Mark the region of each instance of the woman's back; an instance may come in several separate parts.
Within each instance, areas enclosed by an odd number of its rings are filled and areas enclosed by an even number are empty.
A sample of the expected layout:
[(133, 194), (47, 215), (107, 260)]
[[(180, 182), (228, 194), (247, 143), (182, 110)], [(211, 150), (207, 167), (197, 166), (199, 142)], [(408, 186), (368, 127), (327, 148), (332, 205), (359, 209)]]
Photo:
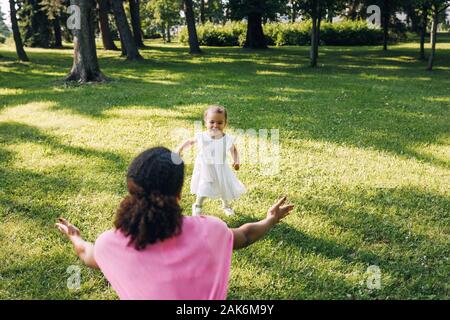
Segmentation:
[(102, 234), (95, 243), (94, 255), (98, 265), (121, 299), (226, 299), (227, 291), (227, 286), (233, 246), (233, 234), (224, 222), (217, 218), (208, 216), (197, 216), (195, 217), (183, 217), (182, 232), (177, 236), (149, 245), (144, 249), (139, 251), (129, 244), (129, 238), (124, 236), (120, 231), (109, 230)]

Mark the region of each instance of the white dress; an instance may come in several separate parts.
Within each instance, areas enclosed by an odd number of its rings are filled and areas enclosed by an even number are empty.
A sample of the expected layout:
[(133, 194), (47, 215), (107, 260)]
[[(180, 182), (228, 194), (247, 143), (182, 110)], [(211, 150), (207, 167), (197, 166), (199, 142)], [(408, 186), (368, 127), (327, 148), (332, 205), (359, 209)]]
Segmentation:
[(227, 154), (229, 153), (234, 141), (233, 137), (227, 134), (219, 139), (214, 139), (209, 136), (207, 132), (203, 132), (195, 135), (197, 143), (197, 154), (194, 166), (193, 174), (191, 182), (191, 193), (201, 197), (206, 197), (214, 199), (220, 198), (227, 201), (239, 198), (246, 190), (244, 186), (238, 179), (227, 162)]

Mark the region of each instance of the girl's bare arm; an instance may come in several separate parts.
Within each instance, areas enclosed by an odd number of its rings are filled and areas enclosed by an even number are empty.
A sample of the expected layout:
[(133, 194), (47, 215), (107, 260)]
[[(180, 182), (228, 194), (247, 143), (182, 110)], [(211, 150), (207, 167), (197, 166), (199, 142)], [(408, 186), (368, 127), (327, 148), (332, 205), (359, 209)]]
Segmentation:
[(230, 151), (231, 153), (232, 158), (233, 162), (232, 165), (235, 170), (239, 170), (240, 166), (240, 162), (239, 155), (238, 151), (235, 145), (233, 144)]
[(188, 149), (197, 142), (195, 138), (192, 138), (187, 140), (177, 147), (175, 152), (181, 155), (183, 151)]

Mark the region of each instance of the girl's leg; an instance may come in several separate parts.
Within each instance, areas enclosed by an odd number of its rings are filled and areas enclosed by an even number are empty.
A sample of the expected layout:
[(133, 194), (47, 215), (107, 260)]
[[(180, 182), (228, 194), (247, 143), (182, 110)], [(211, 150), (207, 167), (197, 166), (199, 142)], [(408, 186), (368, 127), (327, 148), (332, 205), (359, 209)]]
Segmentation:
[(225, 213), (227, 216), (231, 216), (234, 215), (234, 211), (231, 207), (231, 204), (229, 200), (226, 200), (222, 199), (222, 201), (223, 209)]
[(196, 206), (201, 208), (205, 199), (207, 198), (205, 197), (197, 196), (195, 204)]
[(206, 197), (197, 196), (196, 201), (193, 205), (192, 208), (192, 214), (193, 216), (200, 215), (203, 203), (206, 198)]
[(231, 204), (229, 200), (220, 199), (222, 200), (222, 201), (223, 208), (231, 208)]

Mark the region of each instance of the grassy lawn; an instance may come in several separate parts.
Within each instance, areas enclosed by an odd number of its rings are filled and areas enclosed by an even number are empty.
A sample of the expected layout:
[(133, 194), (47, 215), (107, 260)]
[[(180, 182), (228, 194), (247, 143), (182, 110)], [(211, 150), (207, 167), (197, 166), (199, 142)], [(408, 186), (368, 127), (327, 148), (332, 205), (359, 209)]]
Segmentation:
[[(112, 220), (121, 198), (125, 195), (125, 175), (129, 161), (142, 150), (158, 144), (173, 148), (194, 131), (194, 122), (201, 120), (203, 108), (212, 103), (224, 104), (229, 110), (229, 131), (240, 129), (278, 129), (281, 143), (280, 174), (266, 176), (261, 173), (261, 166), (247, 159), (237, 174), (249, 191), (235, 203), (236, 217), (223, 216), (218, 202), (207, 201), (206, 212), (220, 217), (232, 227), (263, 217), (267, 208), (281, 194), (287, 194), (296, 206), (296, 211), (259, 243), (233, 254), (228, 298), (236, 299), (449, 299), (450, 277), (450, 40), (448, 36), (445, 43), (439, 43), (435, 71), (425, 72), (426, 63), (418, 61), (418, 44), (412, 43), (398, 44), (384, 54), (379, 47), (321, 47), (319, 69), (308, 68), (308, 47), (272, 48), (263, 52), (250, 52), (237, 48), (206, 48), (204, 56), (189, 56), (185, 47), (152, 42), (142, 51), (145, 61), (126, 63), (114, 52), (98, 51), (102, 71), (113, 80), (103, 85), (67, 86), (58, 81), (69, 71), (72, 61), (72, 50), (27, 49), (32, 63), (17, 63), (12, 46), (0, 45), (0, 299), (117, 299), (101, 273), (81, 266), (69, 244), (53, 226), (57, 216), (64, 216), (80, 227), (85, 237), (92, 241), (103, 231), (112, 227)], [(69, 290), (66, 286), (69, 265), (80, 265), (82, 278), (80, 290)], [(381, 272), (381, 289), (368, 289), (366, 268), (377, 265)], [(182, 205), (188, 215), (194, 198), (188, 190), (193, 164), (188, 164)]]

